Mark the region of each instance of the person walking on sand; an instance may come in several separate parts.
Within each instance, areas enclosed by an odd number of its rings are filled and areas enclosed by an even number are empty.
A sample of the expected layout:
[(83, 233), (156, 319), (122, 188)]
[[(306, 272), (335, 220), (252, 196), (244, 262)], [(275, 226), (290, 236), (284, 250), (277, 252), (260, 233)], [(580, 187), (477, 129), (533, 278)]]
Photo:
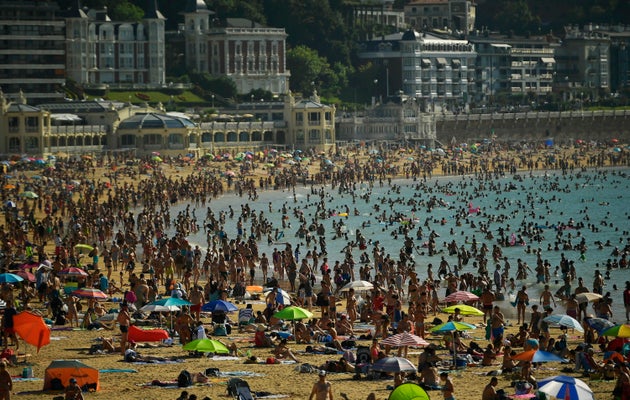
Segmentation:
[(0, 400), (10, 400), (10, 395), (13, 388), (13, 384), (12, 379), (10, 373), (6, 370), (7, 365), (6, 361), (0, 361)]
[(128, 304), (123, 302), (121, 305), (120, 311), (118, 315), (117, 320), (120, 326), (121, 336), (121, 354), (124, 356), (126, 348), (128, 336), (128, 332), (131, 321), (131, 318), (128, 309)]
[(517, 293), (516, 297), (517, 317), (518, 322), (517, 323), (519, 326), (521, 323), (525, 323), (525, 315), (526, 307), (529, 303), (529, 297), (526, 290), (526, 286), (523, 286), (521, 290)]
[(630, 281), (626, 281), (625, 284), (625, 289), (623, 293), (623, 298), (625, 309), (626, 321), (630, 323)]
[(333, 400), (333, 396), (331, 384), (330, 382), (326, 380), (326, 371), (322, 370), (319, 373), (319, 380), (314, 384), (310, 395), (308, 400)]

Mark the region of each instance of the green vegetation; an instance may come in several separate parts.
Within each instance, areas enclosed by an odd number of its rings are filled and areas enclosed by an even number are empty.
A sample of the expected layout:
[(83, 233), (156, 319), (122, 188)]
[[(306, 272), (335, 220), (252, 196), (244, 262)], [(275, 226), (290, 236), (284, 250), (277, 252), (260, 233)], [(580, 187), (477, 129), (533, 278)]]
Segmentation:
[[(180, 95), (172, 95), (158, 91), (144, 91), (140, 92), (136, 91), (109, 91), (105, 98), (111, 100), (125, 102), (130, 102), (136, 104), (146, 102), (153, 104), (161, 102), (166, 106), (172, 101), (174, 103), (205, 103), (207, 101), (190, 91), (185, 91)], [(135, 93), (140, 93), (149, 97), (149, 100), (143, 100), (137, 97)]]

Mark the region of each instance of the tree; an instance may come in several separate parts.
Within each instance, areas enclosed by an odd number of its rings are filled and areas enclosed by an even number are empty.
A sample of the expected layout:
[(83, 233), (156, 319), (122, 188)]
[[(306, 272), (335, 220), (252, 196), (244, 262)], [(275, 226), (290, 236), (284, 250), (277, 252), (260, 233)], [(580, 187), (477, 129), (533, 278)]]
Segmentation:
[(132, 4), (125, 1), (115, 5), (112, 9), (108, 9), (108, 13), (110, 17), (113, 21), (136, 22), (141, 21), (145, 13), (143, 9), (133, 4)]
[(293, 91), (301, 92), (306, 95), (312, 94), (315, 86), (320, 86), (322, 81), (324, 81), (330, 72), (330, 67), (325, 58), (319, 56), (317, 51), (305, 46), (297, 46), (287, 51), (286, 61), (288, 67), (291, 72), (291, 79), (290, 84)]
[(504, 33), (509, 32), (513, 32), (517, 34), (524, 34), (528, 32), (535, 32), (539, 30), (540, 26), (540, 18), (533, 16), (525, 0), (508, 0), (503, 3), (503, 6), (497, 14), (495, 15), (494, 22), (495, 27)]

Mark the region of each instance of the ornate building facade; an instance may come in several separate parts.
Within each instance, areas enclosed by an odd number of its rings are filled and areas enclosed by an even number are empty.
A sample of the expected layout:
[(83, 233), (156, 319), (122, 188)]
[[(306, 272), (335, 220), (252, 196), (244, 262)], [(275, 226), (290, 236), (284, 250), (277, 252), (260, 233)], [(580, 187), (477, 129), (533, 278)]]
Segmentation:
[(152, 2), (151, 6), (145, 13), (144, 19), (139, 23), (128, 23), (112, 21), (107, 14), (107, 9), (91, 10), (86, 14), (82, 9), (76, 8), (69, 13), (66, 19), (66, 69), (67, 77), (83, 85), (147, 84), (160, 86), (165, 83), (165, 55), (164, 51), (165, 19)]
[(252, 90), (261, 89), (277, 94), (288, 93), (290, 72), (286, 68), (286, 33), (284, 29), (266, 27), (248, 20), (235, 18), (228, 18), (223, 25), (211, 18), (213, 14), (202, 0), (190, 0), (184, 12), (185, 57), (187, 69), (201, 73), (208, 73), (214, 76), (227, 76), (235, 82), (239, 94), (248, 93)]

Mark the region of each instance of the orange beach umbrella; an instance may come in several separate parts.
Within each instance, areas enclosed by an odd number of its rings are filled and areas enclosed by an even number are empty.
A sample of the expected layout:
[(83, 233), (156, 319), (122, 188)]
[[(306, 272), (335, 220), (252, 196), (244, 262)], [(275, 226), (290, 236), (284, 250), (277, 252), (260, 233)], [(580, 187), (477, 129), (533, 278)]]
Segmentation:
[(27, 343), (37, 347), (37, 351), (39, 352), (40, 348), (50, 343), (50, 329), (45, 323), (42, 317), (27, 311), (23, 311), (13, 317), (14, 323), (14, 328), (17, 334)]

